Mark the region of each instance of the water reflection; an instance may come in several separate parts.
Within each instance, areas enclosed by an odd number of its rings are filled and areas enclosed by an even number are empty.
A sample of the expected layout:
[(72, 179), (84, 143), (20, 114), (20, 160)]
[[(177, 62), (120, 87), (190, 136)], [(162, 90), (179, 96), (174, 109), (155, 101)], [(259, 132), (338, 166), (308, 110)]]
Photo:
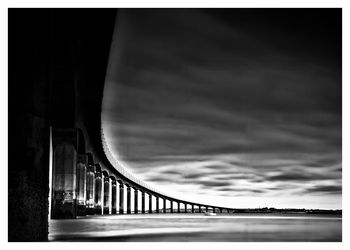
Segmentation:
[(178, 215), (166, 214), (164, 215), (128, 215), (84, 217), (76, 220), (54, 220), (50, 221), (50, 230), (49, 239), (53, 241), (200, 241), (308, 241), (342, 241), (342, 219), (338, 216), (292, 215), (247, 215), (217, 216), (209, 217), (201, 215)]

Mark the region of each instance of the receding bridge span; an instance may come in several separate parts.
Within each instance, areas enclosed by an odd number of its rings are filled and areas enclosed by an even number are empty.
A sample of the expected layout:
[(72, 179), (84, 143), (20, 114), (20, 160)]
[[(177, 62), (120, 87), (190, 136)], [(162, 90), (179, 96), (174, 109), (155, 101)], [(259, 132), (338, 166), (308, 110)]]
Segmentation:
[[(217, 206), (181, 199), (155, 189), (143, 181), (138, 179), (121, 166), (115, 160), (106, 143), (103, 132), (101, 132), (101, 143), (104, 154), (96, 157), (94, 153), (85, 151), (85, 137), (80, 129), (58, 129), (53, 129), (53, 157), (51, 218), (55, 219), (98, 214), (131, 214), (132, 212), (136, 214), (155, 213), (181, 213), (224, 212), (229, 213), (234, 210), (231, 208)], [(144, 195), (148, 194), (148, 210), (145, 209), (147, 202)], [(141, 204), (139, 204), (139, 192), (141, 195)], [(163, 203), (160, 210), (160, 199)], [(156, 197), (154, 205), (152, 197)], [(185, 208), (181, 210), (180, 204)], [(126, 203), (126, 212), (124, 209)], [(169, 204), (167, 207), (167, 200)]]

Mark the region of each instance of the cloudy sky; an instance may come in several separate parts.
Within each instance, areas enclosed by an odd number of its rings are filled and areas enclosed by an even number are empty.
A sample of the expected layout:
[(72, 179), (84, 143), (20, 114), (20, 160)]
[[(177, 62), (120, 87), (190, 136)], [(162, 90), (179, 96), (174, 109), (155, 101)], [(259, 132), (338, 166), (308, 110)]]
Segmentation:
[(341, 132), (341, 11), (337, 9), (327, 10), (284, 10), (194, 9), (152, 10), (122, 9), (118, 13), (107, 73), (103, 103), (102, 122), (109, 146), (120, 162), (139, 178), (164, 191), (184, 198), (212, 204), (220, 204), (235, 207), (258, 207), (341, 208), (342, 175)]

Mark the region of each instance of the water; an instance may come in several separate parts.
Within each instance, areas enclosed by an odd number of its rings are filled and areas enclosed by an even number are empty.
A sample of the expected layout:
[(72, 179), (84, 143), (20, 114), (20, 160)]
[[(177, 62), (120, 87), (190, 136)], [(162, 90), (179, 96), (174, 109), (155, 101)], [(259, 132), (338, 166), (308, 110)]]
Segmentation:
[(329, 215), (297, 215), (269, 214), (265, 215), (249, 214), (220, 215), (214, 216), (205, 216), (201, 214), (179, 214), (181, 215), (169, 214), (152, 215), (146, 214), (144, 215), (114, 215), (81, 217), (75, 220), (51, 220), (49, 223), (49, 240), (54, 241), (148, 241), (152, 242), (165, 241), (179, 242), (188, 241), (200, 242), (209, 241), (220, 241), (231, 242), (240, 241), (244, 242), (255, 241), (261, 242), (266, 241), (342, 241), (342, 221), (341, 216)]

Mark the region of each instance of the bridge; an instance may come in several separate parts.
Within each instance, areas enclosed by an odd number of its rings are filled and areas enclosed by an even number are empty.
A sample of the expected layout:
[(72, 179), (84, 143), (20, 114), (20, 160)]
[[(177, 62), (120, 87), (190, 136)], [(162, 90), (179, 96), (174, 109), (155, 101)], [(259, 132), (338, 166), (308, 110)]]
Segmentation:
[[(103, 147), (104, 155), (98, 157), (99, 160), (95, 160), (94, 154), (85, 150), (85, 139), (84, 135), (80, 129), (55, 129), (52, 134), (53, 142), (53, 157), (51, 219), (74, 218), (77, 216), (109, 214), (131, 214), (133, 209), (133, 214), (158, 213), (182, 213), (223, 212), (230, 213), (233, 209), (225, 207), (211, 205), (185, 200), (175, 197), (153, 188), (149, 185), (138, 179), (117, 163), (109, 149), (104, 138), (103, 132), (101, 132), (101, 143)], [(141, 197), (141, 204), (139, 204), (139, 194)], [(146, 210), (146, 202), (148, 202), (148, 210)], [(160, 202), (162, 202), (162, 209), (160, 209)], [(155, 196), (155, 205), (152, 201)], [(126, 211), (123, 210), (126, 202)], [(120, 189), (117, 193), (117, 185)], [(146, 201), (146, 193), (148, 197), (148, 201)], [(182, 203), (184, 208), (180, 209)]]
[[(185, 200), (165, 193), (152, 187), (138, 179), (117, 163), (106, 144), (101, 124), (101, 107), (105, 77), (117, 10), (109, 9), (10, 9), (9, 14), (9, 166), (8, 170), (9, 190), (9, 241), (45, 241), (48, 237), (48, 212), (52, 219), (57, 219), (96, 214), (131, 214), (133, 209), (136, 214), (153, 213), (191, 213), (207, 211), (224, 212), (232, 212), (231, 208)], [(163, 209), (160, 209), (160, 202), (163, 202)], [(130, 204), (134, 195), (134, 203)], [(180, 209), (182, 203), (184, 209)], [(156, 200), (155, 205), (152, 198)]]

